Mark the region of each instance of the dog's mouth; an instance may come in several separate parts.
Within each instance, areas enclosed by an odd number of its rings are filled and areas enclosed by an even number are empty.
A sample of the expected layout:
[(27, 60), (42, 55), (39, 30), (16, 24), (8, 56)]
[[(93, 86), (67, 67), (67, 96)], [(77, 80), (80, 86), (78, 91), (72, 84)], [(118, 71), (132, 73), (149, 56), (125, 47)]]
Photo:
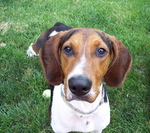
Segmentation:
[(88, 94), (81, 96), (74, 95), (73, 93), (69, 92), (67, 93), (66, 93), (65, 97), (68, 102), (69, 100), (69, 102), (74, 100), (79, 101), (85, 101), (91, 103), (93, 103), (97, 97), (97, 95), (96, 94), (92, 94), (90, 91)]

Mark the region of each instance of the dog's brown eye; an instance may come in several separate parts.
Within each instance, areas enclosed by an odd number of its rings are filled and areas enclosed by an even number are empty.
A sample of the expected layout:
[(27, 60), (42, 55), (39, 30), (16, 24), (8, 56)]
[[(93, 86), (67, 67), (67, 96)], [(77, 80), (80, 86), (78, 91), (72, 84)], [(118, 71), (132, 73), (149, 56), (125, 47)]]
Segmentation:
[(102, 57), (107, 54), (107, 51), (103, 48), (98, 48), (96, 51), (96, 56), (98, 57)]
[(101, 48), (98, 50), (99, 54), (103, 54), (107, 51), (103, 48)]
[(66, 46), (66, 48), (65, 46), (63, 50), (67, 56), (71, 56), (73, 53), (72, 48), (70, 46)]
[(64, 48), (65, 52), (70, 52), (71, 51), (71, 47), (67, 46)]

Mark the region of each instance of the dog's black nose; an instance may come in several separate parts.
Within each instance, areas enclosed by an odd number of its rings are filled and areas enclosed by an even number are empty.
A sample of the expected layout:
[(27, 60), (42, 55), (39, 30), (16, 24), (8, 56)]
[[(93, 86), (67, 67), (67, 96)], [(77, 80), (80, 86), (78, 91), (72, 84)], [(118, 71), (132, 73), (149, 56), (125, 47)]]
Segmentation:
[(73, 77), (70, 79), (69, 80), (69, 88), (72, 93), (78, 96), (86, 95), (91, 89), (92, 84), (91, 80), (88, 79), (88, 78), (81, 76), (76, 76), (78, 77)]

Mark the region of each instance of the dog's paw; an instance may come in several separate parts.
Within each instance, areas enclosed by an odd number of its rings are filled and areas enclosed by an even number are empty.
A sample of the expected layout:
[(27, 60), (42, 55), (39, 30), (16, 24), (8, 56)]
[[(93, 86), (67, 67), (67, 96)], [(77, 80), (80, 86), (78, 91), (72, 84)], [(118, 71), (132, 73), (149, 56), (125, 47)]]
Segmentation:
[(39, 56), (34, 52), (34, 51), (32, 47), (33, 43), (31, 43), (26, 53), (29, 57)]

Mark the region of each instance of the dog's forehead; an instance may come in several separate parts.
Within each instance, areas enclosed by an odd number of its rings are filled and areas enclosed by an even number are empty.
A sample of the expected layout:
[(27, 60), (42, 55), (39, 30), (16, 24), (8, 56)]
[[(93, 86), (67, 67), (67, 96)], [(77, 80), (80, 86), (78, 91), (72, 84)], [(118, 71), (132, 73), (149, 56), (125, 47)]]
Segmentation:
[(76, 29), (69, 30), (65, 35), (62, 42), (63, 42), (62, 46), (65, 42), (69, 42), (73, 43), (72, 42), (76, 44), (80, 45), (80, 49), (82, 47), (81, 44), (83, 45), (88, 44), (95, 44), (92, 42), (95, 42), (100, 41), (98, 42), (102, 44), (106, 44), (111, 53), (112, 50), (110, 49), (112, 49), (111, 42), (107, 34), (102, 31), (96, 29), (88, 28), (74, 28)]
[(90, 28), (77, 28), (69, 31), (73, 31), (69, 33), (72, 34), (70, 33), (74, 33), (70, 36), (75, 38), (76, 37), (82, 37), (82, 39), (85, 38), (87, 39), (91, 37), (95, 38), (93, 37), (97, 38), (95, 37), (99, 38), (103, 38), (102, 39), (106, 38), (106, 34), (105, 36), (106, 33), (102, 32), (102, 31)]

